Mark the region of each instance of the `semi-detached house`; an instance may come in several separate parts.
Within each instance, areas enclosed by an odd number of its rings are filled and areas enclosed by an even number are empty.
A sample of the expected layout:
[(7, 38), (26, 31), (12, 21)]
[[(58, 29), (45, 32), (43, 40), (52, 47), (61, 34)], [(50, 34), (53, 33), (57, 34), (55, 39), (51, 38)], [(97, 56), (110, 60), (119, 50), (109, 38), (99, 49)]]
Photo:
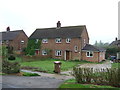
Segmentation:
[[(47, 56), (49, 54), (52, 54), (51, 55), (51, 57), (56, 59), (73, 60), (82, 60), (86, 59), (87, 61), (100, 62), (101, 60), (100, 58), (99, 60), (93, 57), (96, 57), (96, 53), (94, 56), (94, 52), (91, 48), (91, 50), (84, 50), (84, 47), (87, 47), (89, 44), (89, 36), (85, 25), (76, 26), (72, 26), (62, 27), (61, 26), (60, 20), (59, 22), (58, 20), (57, 27), (51, 28), (39, 28), (34, 31), (29, 38), (30, 39), (40, 40), (42, 41), (41, 43), (41, 47), (40, 49), (36, 49), (36, 53), (35, 53), (36, 55)], [(49, 53), (47, 52), (47, 50), (51, 50), (51, 52)], [(100, 57), (105, 57), (104, 56), (104, 54), (99, 54), (103, 56)], [(101, 51), (97, 50), (99, 51), (97, 52), (101, 52)], [(97, 58), (99, 55), (98, 53)], [(104, 58), (103, 58), (102, 58), (103, 61)], [(102, 51), (102, 53), (103, 52), (105, 51)], [(82, 53), (84, 52), (85, 54)], [(84, 58), (87, 57), (89, 58)]]

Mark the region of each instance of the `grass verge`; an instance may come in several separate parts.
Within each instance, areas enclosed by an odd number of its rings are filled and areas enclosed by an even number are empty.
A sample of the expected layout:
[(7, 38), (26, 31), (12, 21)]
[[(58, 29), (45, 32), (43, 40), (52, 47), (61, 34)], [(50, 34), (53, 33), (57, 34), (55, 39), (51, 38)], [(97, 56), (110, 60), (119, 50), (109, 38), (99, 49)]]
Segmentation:
[[(111, 88), (113, 90), (119, 90), (119, 88), (117, 88), (110, 86), (104, 86), (91, 84), (80, 84), (76, 83), (76, 80), (74, 79), (70, 79), (68, 80), (67, 80), (62, 84), (58, 87), (60, 88)], [(95, 89), (97, 90), (99, 89)]]
[(39, 74), (35, 73), (33, 73), (23, 72), (23, 74), (21, 75), (26, 76), (41, 76)]

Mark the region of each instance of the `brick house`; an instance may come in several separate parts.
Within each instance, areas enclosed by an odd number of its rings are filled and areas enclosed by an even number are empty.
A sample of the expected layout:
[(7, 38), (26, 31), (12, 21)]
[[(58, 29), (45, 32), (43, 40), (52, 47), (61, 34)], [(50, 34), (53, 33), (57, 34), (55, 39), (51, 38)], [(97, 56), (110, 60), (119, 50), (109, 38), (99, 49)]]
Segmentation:
[(47, 28), (39, 29), (39, 28), (34, 31), (29, 38), (30, 39), (34, 39), (39, 40), (39, 38), (42, 42), (41, 44), (41, 48), (36, 50), (36, 55), (48, 56), (48, 52), (46, 51), (50, 50), (51, 51), (50, 53), (52, 58), (59, 59), (70, 60), (74, 60), (79, 59), (77, 60), (82, 60), (82, 49), (87, 45), (85, 44), (89, 44), (89, 36), (85, 25), (77, 26), (73, 26), (61, 27), (61, 25), (60, 21), (58, 21), (57, 26), (58, 27), (52, 28)]
[(82, 60), (85, 60), (93, 62), (102, 62), (100, 61), (105, 60), (105, 54), (106, 50), (102, 48), (98, 48), (98, 47), (88, 44), (86, 44), (84, 48), (82, 50)]
[(0, 40), (0, 45), (8, 46), (13, 47), (13, 50), (16, 51), (21, 52), (27, 45), (28, 38), (24, 31), (22, 30), (20, 30), (10, 31), (10, 29), (8, 26), (7, 31), (3, 32), (0, 32), (1, 36), (2, 36)]
[(109, 45), (112, 46), (120, 47), (120, 39), (119, 41), (116, 37), (114, 42), (113, 40), (113, 42)]

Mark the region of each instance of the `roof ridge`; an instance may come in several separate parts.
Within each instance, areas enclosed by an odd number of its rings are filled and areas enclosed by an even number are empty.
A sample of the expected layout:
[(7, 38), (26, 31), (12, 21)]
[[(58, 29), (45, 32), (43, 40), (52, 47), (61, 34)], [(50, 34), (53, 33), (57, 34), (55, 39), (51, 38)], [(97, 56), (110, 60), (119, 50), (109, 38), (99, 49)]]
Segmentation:
[(17, 30), (11, 31), (4, 31), (0, 32), (1, 33), (12, 32), (16, 32), (23, 31), (23, 29), (19, 30)]
[[(64, 28), (77, 27), (86, 27), (86, 25), (79, 25), (75, 26), (64, 26), (59, 28)], [(40, 30), (47, 29), (57, 29), (57, 27), (51, 27), (49, 28), (36, 28), (36, 30)]]

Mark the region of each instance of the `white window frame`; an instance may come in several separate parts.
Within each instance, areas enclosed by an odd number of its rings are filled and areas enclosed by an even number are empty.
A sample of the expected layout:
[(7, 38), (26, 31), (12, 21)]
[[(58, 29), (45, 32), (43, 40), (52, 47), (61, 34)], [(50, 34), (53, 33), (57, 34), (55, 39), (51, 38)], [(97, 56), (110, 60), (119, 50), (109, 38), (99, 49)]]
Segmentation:
[(86, 39), (84, 39), (84, 45), (86, 43)]
[(6, 44), (9, 44), (9, 40), (6, 40)]
[(77, 52), (78, 52), (78, 46), (74, 46), (74, 51)]
[(36, 39), (35, 43), (38, 43), (39, 39)]
[(0, 40), (0, 44), (2, 44), (2, 40)]
[(57, 43), (61, 43), (62, 41), (62, 39), (60, 38), (56, 38), (55, 41)]
[(42, 55), (47, 55), (47, 51), (46, 50), (42, 50)]
[[(87, 51), (86, 54), (87, 57), (91, 57), (95, 56), (94, 55), (93, 51)], [(92, 56), (91, 55), (92, 53)]]
[(56, 50), (55, 52), (55, 56), (62, 56), (62, 51), (60, 50)]
[(48, 43), (48, 39), (42, 39), (42, 43)]
[(66, 38), (66, 43), (70, 43), (71, 42), (71, 38)]
[(21, 40), (21, 44), (24, 44), (26, 42), (23, 40)]

